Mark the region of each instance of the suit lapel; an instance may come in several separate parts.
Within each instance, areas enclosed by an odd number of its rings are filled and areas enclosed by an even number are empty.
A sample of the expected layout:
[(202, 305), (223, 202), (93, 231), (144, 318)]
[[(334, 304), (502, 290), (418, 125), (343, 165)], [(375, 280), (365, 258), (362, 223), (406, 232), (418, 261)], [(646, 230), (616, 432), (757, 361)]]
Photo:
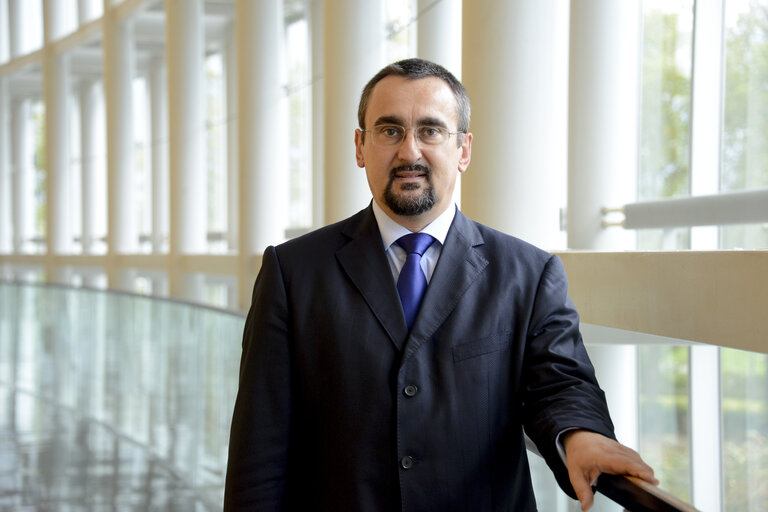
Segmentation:
[(339, 249), (336, 254), (339, 263), (362, 295), (378, 320), (382, 325), (397, 349), (401, 351), (408, 333), (403, 311), (385, 254), (380, 233), (370, 206), (353, 217), (343, 231), (344, 235), (350, 238), (350, 241)]
[(475, 247), (483, 245), (483, 238), (476, 226), (458, 210), (449, 231), (437, 265), (424, 297), (421, 308), (407, 342), (403, 361), (410, 357), (424, 342), (430, 338), (455, 308), (461, 297), (484, 270), (488, 262)]

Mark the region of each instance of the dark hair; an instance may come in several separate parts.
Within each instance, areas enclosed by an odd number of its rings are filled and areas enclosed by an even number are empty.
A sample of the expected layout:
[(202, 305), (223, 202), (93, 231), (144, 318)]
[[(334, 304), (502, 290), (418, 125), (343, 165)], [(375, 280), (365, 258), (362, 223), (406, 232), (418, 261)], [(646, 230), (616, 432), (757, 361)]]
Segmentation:
[(423, 59), (411, 58), (392, 63), (381, 70), (367, 83), (362, 92), (358, 110), (358, 121), (361, 129), (365, 129), (365, 116), (370, 96), (376, 84), (384, 78), (391, 75), (402, 76), (409, 80), (413, 80), (431, 77), (439, 78), (448, 84), (454, 94), (457, 105), (458, 131), (466, 133), (469, 129), (470, 115), (470, 102), (466, 90), (459, 80), (445, 68), (435, 63)]

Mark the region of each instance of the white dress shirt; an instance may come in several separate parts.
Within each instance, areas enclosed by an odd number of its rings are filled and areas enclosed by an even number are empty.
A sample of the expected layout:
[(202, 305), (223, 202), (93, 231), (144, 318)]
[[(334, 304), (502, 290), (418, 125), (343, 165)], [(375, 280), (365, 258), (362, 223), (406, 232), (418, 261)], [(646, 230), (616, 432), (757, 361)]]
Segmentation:
[[(373, 200), (372, 205), (374, 214), (381, 234), (383, 246), (394, 278), (396, 283), (407, 256), (406, 251), (395, 243), (399, 238), (412, 232), (392, 219)], [(420, 231), (429, 234), (437, 240), (430, 246), (421, 258), (421, 265), (428, 283), (430, 282), (432, 276), (443, 247), (449, 229), (455, 216), (456, 209), (455, 205), (451, 205), (433, 221)]]

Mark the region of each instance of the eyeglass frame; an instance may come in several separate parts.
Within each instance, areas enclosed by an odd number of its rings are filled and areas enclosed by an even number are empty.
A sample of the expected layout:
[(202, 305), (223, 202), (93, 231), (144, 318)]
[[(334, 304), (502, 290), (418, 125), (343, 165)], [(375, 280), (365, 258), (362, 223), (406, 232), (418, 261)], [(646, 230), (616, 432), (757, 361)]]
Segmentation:
[[(442, 145), (449, 140), (451, 135), (467, 134), (467, 131), (459, 131), (451, 132), (447, 127), (431, 124), (418, 125), (414, 128), (407, 128), (401, 125), (395, 124), (381, 124), (372, 129), (357, 128), (361, 133), (370, 132), (373, 143), (379, 146), (386, 147), (394, 147), (400, 145), (406, 138), (409, 130), (413, 133), (416, 141), (421, 144), (434, 147)], [(381, 133), (381, 129), (393, 128), (401, 132), (402, 136), (398, 141), (390, 144), (382, 144), (375, 141), (375, 133)], [(421, 139), (418, 134), (418, 130), (423, 128), (435, 129), (446, 134), (446, 139), (441, 142), (432, 144)]]

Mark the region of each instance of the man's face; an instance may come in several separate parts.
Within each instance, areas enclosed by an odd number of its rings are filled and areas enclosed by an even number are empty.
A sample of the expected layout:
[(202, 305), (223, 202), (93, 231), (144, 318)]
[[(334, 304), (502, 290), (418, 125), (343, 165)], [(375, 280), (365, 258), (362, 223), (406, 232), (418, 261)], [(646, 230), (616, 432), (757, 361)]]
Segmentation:
[(449, 132), (457, 132), (457, 104), (450, 87), (441, 79), (432, 77), (413, 80), (391, 75), (378, 82), (371, 93), (365, 117), (365, 129), (370, 130), (383, 125), (405, 127), (406, 135), (403, 141), (394, 145), (383, 145), (375, 143), (372, 132), (356, 131), (355, 138), (357, 165), (365, 168), (370, 189), (377, 204), (394, 219), (407, 227), (420, 229), (440, 215), (451, 203), (457, 174), (466, 170), (469, 164), (472, 134), (462, 134), (462, 145), (457, 147), (457, 135), (452, 135), (442, 144), (430, 145), (417, 141), (413, 131), (421, 126), (433, 126), (445, 128)]

